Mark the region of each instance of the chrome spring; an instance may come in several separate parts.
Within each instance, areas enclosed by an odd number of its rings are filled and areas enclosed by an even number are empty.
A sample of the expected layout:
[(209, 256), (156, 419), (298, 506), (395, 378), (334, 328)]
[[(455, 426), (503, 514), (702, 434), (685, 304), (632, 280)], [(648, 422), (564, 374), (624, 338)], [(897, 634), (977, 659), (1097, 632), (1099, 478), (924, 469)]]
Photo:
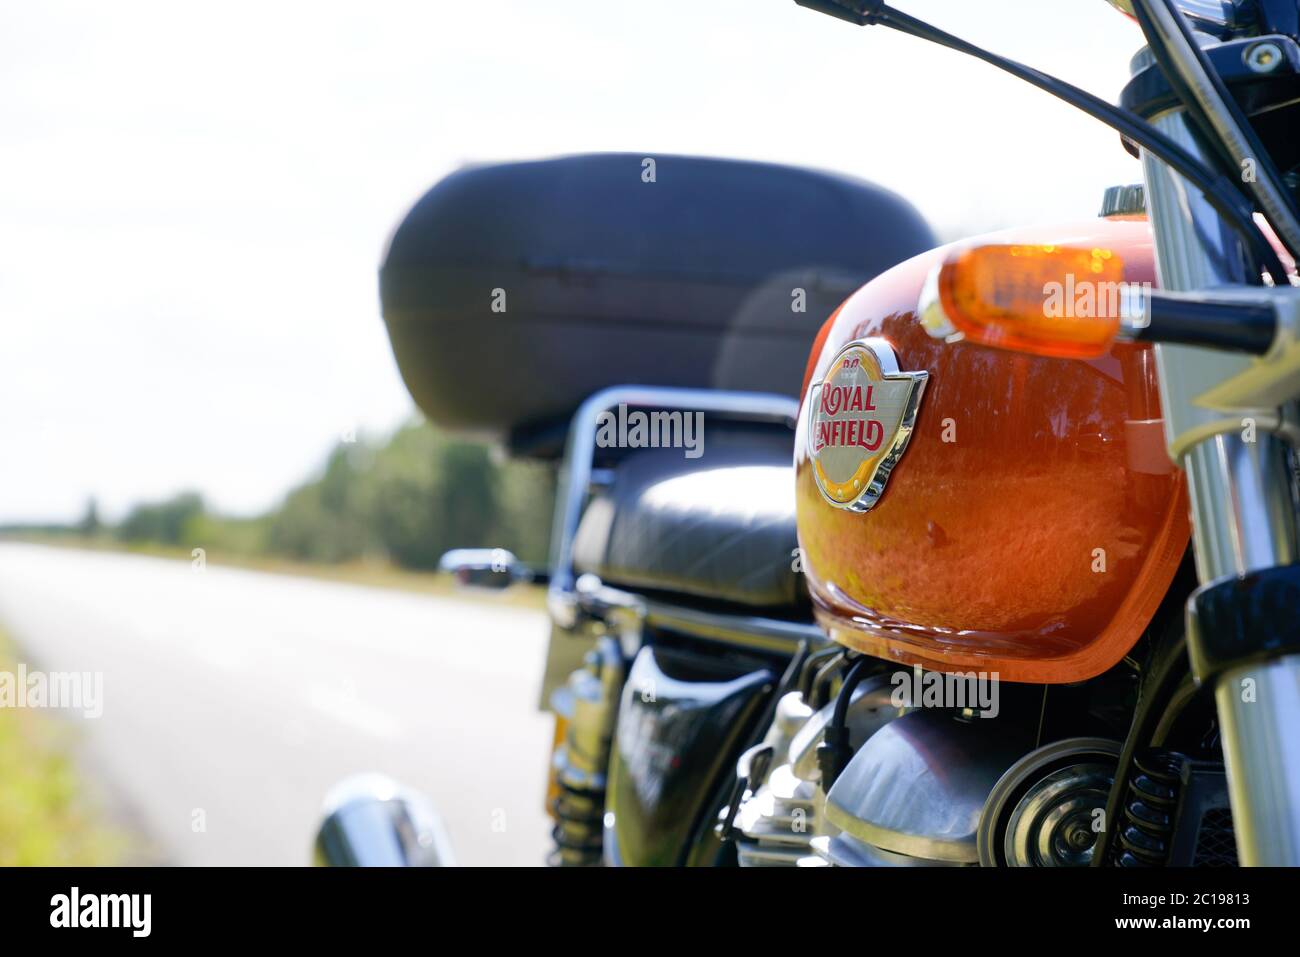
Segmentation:
[(1134, 759), (1134, 769), (1128, 785), (1115, 859), (1116, 865), (1122, 867), (1162, 867), (1168, 863), (1171, 849), (1171, 840), (1181, 784), (1182, 755), (1162, 749), (1150, 749)]
[(603, 861), (603, 831), (607, 768), (610, 757), (611, 738), (624, 671), (622, 655), (618, 640), (605, 634), (585, 657), (583, 667), (572, 673), (566, 683), (552, 698), (558, 712), (567, 722), (563, 741), (553, 755), (553, 781), (557, 795), (547, 807), (555, 823), (551, 833), (556, 847), (547, 857), (550, 866), (599, 866)]
[(561, 781), (559, 785), (560, 793), (551, 803), (550, 812), (556, 823), (551, 832), (556, 847), (547, 858), (548, 866), (575, 867), (601, 866), (602, 860), (605, 792), (575, 789)]

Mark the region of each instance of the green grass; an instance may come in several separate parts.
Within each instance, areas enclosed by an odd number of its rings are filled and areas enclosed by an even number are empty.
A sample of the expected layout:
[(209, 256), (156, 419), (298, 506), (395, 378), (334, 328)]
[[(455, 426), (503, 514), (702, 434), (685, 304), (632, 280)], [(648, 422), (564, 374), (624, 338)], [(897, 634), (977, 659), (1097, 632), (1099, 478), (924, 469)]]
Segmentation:
[[(41, 710), (0, 707), (0, 866), (106, 865), (119, 862), (126, 846), (125, 838), (102, 820), (89, 798), (72, 757), (73, 729), (57, 717)], [(0, 630), (0, 670), (12, 672), (16, 667), (15, 649)]]

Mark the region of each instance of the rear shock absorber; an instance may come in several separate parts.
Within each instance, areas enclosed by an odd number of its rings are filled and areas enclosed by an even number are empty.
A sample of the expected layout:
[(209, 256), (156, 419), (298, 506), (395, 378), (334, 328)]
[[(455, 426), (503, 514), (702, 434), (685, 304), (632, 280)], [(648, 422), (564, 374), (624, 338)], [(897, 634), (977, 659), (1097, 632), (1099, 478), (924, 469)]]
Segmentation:
[(1168, 864), (1172, 847), (1173, 832), (1181, 785), (1180, 773), (1184, 757), (1176, 752), (1152, 747), (1135, 757), (1133, 773), (1128, 784), (1118, 842), (1114, 849), (1116, 865), (1122, 867), (1160, 867)]
[(598, 866), (602, 863), (603, 843), (603, 820), (605, 792), (603, 788), (581, 789), (573, 787), (561, 780), (558, 794), (549, 807), (555, 823), (551, 833), (556, 846), (546, 861), (551, 866), (576, 867)]
[(553, 799), (547, 807), (555, 822), (552, 832), (555, 848), (547, 859), (552, 866), (596, 866), (602, 863), (605, 798), (611, 742), (624, 675), (624, 664), (618, 640), (605, 635), (585, 658), (583, 667), (572, 674), (566, 684), (553, 695), (552, 703), (556, 711), (567, 720), (567, 729), (553, 759)]

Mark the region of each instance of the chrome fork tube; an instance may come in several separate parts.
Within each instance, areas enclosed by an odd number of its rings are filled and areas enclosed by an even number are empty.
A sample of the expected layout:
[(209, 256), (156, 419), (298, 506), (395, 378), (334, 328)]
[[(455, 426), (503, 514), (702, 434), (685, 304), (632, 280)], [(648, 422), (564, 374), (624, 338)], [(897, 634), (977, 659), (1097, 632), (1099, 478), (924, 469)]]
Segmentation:
[(1194, 447), (1184, 459), (1192, 507), (1198, 576), (1203, 583), (1297, 561), (1294, 509), (1290, 492), (1290, 467), (1287, 449), (1275, 436), (1259, 433), (1253, 442), (1245, 442), (1237, 433), (1210, 438)]
[[(1158, 344), (1155, 348), (1168, 443), (1189, 429), (1218, 422), (1220, 432), (1190, 447), (1183, 457), (1191, 504), (1194, 551), (1198, 576), (1203, 584), (1298, 560), (1297, 527), (1292, 484), (1291, 450), (1276, 436), (1259, 429), (1248, 442), (1250, 411), (1231, 427), (1221, 414), (1193, 405), (1195, 395), (1243, 367), (1248, 360), (1199, 348)], [(1235, 668), (1220, 677), (1215, 690), (1240, 862), (1247, 865), (1300, 865), (1300, 656), (1289, 656), (1269, 662)], [(1248, 261), (1240, 241), (1196, 190), (1158, 159), (1143, 153), (1149, 213), (1155, 239), (1157, 273), (1163, 289), (1186, 291), (1245, 281)], [(1181, 108), (1153, 118), (1154, 125), (1199, 155), (1204, 155)], [(1277, 415), (1277, 409), (1260, 409), (1261, 416)]]

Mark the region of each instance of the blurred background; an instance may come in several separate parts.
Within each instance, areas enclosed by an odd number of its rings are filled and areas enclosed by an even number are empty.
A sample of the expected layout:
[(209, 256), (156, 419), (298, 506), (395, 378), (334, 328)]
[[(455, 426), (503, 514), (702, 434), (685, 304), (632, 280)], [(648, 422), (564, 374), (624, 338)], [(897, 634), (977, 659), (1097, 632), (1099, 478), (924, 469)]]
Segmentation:
[[(546, 556), (554, 478), (548, 470), (441, 431), (419, 418), (398, 376), (378, 312), (376, 270), (392, 227), (428, 186), (465, 163), (603, 150), (748, 158), (816, 167), (868, 178), (909, 198), (947, 239), (1024, 222), (1093, 216), (1104, 188), (1141, 175), (1111, 131), (988, 67), (884, 30), (856, 30), (778, 0), (664, 0), (650, 5), (581, 0), (522, 2), (229, 3), (218, 8), (144, 1), (113, 5), (56, 1), (0, 9), (0, 436), (0, 667), (104, 673), (104, 715), (96, 720), (0, 707), (0, 862), (305, 863), (323, 791), (351, 770), (384, 769), (433, 794), (466, 863), (542, 863), (548, 719), (535, 708), (547, 630), (536, 595), (486, 603), (452, 594), (430, 571), (448, 547), (499, 544), (536, 563)], [(1103, 0), (899, 0), (899, 8), (1114, 100), (1140, 37)], [(486, 715), (473, 689), (489, 679), (497, 705)]]

